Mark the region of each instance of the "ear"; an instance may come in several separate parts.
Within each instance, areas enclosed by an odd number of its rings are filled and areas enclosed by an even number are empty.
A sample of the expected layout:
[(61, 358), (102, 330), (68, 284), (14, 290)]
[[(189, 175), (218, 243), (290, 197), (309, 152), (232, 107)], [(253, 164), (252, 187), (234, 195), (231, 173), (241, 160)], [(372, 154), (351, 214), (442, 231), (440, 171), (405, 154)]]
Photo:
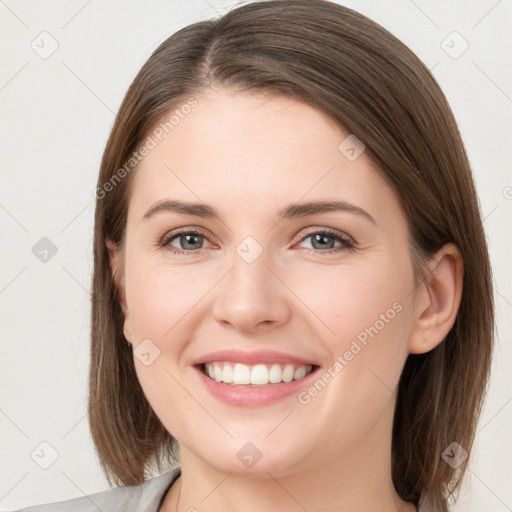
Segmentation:
[(428, 352), (442, 342), (453, 326), (458, 312), (462, 295), (463, 277), (463, 262), (460, 252), (455, 244), (449, 243), (437, 252), (429, 264), (429, 271), (425, 279), (420, 285), (416, 291), (414, 322), (409, 343), (409, 353), (420, 354)]
[(129, 328), (129, 318), (123, 277), (120, 262), (121, 255), (119, 246), (109, 239), (107, 239), (106, 244), (108, 250), (110, 267), (111, 273), (124, 315), (124, 335), (127, 340), (131, 342), (131, 332)]

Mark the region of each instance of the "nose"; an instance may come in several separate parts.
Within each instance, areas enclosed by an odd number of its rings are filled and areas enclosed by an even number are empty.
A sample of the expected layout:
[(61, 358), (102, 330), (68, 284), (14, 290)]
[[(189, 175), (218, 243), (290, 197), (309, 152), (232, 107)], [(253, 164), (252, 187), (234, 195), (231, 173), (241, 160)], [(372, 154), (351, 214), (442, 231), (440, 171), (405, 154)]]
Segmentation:
[(232, 260), (233, 264), (230, 272), (222, 281), (221, 285), (217, 287), (217, 295), (213, 307), (213, 316), (219, 322), (240, 332), (254, 334), (263, 333), (286, 323), (289, 319), (291, 314), (290, 299), (291, 294), (281, 278), (269, 265), (269, 259), (264, 251), (256, 260), (250, 263), (235, 253)]

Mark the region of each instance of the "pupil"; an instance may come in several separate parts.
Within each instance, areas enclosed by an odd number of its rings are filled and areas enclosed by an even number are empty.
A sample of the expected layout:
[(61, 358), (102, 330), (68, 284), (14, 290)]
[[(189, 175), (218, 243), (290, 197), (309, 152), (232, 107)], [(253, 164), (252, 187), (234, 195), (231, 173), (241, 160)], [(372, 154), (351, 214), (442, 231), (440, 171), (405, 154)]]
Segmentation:
[(181, 245), (185, 248), (195, 248), (194, 246), (194, 242), (189, 242), (190, 239), (196, 239), (196, 242), (199, 237), (198, 235), (190, 234), (188, 235), (184, 235), (182, 236), (182, 240), (185, 239), (185, 244), (183, 245), (184, 244)]
[(333, 244), (334, 243), (328, 244), (325, 243), (326, 239), (333, 238), (329, 235), (316, 234), (314, 237), (314, 241), (317, 242), (321, 242), (321, 247), (325, 247), (330, 246), (327, 248), (332, 248)]

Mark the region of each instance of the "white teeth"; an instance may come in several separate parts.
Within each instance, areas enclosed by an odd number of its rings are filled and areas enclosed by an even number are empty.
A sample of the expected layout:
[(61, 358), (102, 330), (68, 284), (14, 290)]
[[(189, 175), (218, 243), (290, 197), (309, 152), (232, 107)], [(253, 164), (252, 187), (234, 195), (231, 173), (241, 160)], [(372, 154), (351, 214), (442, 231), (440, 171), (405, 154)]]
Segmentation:
[(294, 372), (295, 369), (293, 365), (289, 364), (287, 364), (284, 369), (282, 375), (282, 380), (287, 383), (292, 381), (293, 380)]
[(223, 371), (220, 366), (214, 366), (214, 378), (217, 382), (221, 382), (223, 379)]
[[(233, 372), (233, 384), (251, 384), (251, 372), (250, 368), (246, 365), (242, 364), (235, 364)], [(215, 362), (213, 366), (216, 366)]]
[(282, 373), (281, 366), (278, 364), (274, 364), (270, 367), (269, 376), (269, 382), (272, 383), (277, 383), (281, 382), (282, 378)]
[(258, 364), (253, 366), (251, 372), (251, 384), (258, 385), (263, 385), (268, 384), (269, 380), (269, 372), (265, 364)]
[(223, 376), (222, 381), (225, 383), (232, 383), (233, 381), (233, 368), (229, 365), (224, 365), (223, 372)]
[(304, 366), (300, 366), (298, 367), (297, 367), (294, 373), (294, 380), (297, 380), (303, 378), (306, 374), (306, 367)]
[(264, 364), (248, 365), (240, 363), (218, 362), (205, 363), (205, 372), (211, 379), (216, 381), (234, 385), (252, 385), (257, 386), (284, 382), (286, 383), (303, 378), (313, 370), (313, 365), (277, 364), (268, 365)]

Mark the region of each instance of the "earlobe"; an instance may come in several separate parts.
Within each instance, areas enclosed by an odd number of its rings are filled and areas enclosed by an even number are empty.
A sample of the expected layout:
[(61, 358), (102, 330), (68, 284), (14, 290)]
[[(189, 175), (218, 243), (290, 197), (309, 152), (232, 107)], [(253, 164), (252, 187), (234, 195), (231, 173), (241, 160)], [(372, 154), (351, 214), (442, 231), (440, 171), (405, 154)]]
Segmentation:
[(414, 323), (409, 344), (409, 352), (413, 354), (420, 354), (428, 352), (442, 342), (453, 326), (458, 312), (462, 295), (463, 277), (463, 261), (459, 250), (453, 243), (444, 245), (432, 259), (428, 274), (418, 290), (415, 311)]

